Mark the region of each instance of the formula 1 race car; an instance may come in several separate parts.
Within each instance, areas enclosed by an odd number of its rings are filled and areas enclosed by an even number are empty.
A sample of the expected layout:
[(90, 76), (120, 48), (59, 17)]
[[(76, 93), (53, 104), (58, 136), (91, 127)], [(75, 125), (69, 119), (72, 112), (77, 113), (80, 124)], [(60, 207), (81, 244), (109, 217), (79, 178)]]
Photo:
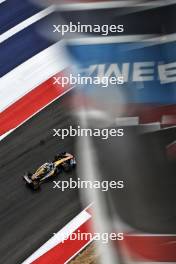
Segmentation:
[(33, 188), (35, 190), (39, 189), (41, 183), (49, 179), (58, 175), (61, 171), (65, 171), (67, 172), (74, 168), (76, 166), (76, 162), (75, 157), (71, 154), (64, 152), (61, 153), (55, 156), (55, 158), (53, 162), (49, 162), (45, 163), (36, 170), (35, 173), (26, 173), (23, 177), (24, 181), (25, 179), (26, 184)]

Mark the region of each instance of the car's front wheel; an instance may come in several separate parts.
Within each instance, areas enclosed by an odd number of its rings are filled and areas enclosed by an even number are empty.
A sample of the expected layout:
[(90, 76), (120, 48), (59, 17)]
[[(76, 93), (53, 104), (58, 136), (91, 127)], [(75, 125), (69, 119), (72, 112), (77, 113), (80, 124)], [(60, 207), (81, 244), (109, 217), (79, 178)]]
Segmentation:
[(76, 166), (76, 160), (75, 159), (71, 159), (70, 162), (71, 169), (72, 167), (74, 169)]
[(62, 168), (61, 167), (57, 167), (56, 170), (55, 175), (57, 175), (61, 173), (62, 172)]
[(66, 162), (62, 164), (63, 170), (66, 172), (70, 171), (71, 167), (70, 164), (69, 164)]

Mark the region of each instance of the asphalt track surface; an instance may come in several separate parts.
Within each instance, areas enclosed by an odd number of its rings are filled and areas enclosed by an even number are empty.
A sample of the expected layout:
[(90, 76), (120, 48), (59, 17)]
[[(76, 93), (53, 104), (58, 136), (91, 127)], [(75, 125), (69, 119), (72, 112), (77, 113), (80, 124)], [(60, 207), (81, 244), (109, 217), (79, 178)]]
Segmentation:
[[(52, 128), (60, 128), (72, 123), (72, 118), (68, 110), (68, 106), (64, 106), (64, 102), (70, 97), (70, 93), (65, 95), (17, 129), (0, 143), (0, 172), (1, 176), (0, 189), (0, 198), (1, 202), (0, 211), (0, 233), (1, 237), (0, 250), (0, 254), (1, 258), (0, 263), (7, 264), (17, 264), (21, 263), (53, 235), (53, 233), (59, 230), (75, 216), (80, 212), (81, 208), (78, 191), (69, 189), (63, 192), (58, 189), (53, 189), (53, 182), (48, 182), (42, 185), (40, 191), (33, 191), (26, 187), (22, 177), (25, 171), (32, 171), (45, 162), (53, 159), (54, 155), (62, 151), (66, 151), (74, 153), (74, 141), (68, 138), (62, 140), (56, 139), (53, 135)], [(68, 174), (62, 173), (59, 177), (65, 181), (69, 177), (76, 177), (76, 171)]]

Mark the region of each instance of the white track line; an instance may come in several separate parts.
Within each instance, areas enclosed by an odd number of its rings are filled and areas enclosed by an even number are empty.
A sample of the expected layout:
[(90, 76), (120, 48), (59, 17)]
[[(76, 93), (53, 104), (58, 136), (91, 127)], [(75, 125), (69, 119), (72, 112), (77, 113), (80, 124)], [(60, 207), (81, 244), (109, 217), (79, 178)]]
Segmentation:
[(40, 20), (48, 15), (54, 11), (54, 6), (51, 6), (34, 15), (10, 29), (4, 33), (0, 36), (0, 43), (4, 42), (6, 40), (16, 34), (22, 30), (26, 28), (32, 24)]

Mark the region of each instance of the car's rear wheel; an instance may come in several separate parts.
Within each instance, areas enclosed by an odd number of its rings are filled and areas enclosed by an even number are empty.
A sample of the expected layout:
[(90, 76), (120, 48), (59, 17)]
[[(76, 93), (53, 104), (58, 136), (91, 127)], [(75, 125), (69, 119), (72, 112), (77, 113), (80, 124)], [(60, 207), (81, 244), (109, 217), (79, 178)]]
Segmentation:
[(32, 186), (34, 190), (38, 190), (40, 187), (40, 186), (39, 182), (35, 181), (33, 181), (33, 185)]
[(27, 175), (30, 179), (32, 177), (32, 173), (28, 172)]

